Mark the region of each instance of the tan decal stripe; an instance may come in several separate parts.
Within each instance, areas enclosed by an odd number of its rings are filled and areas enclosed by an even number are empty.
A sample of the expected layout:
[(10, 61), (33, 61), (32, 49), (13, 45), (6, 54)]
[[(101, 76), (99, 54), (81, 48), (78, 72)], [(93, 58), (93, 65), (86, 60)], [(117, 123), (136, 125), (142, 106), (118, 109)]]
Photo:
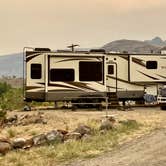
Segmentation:
[(111, 86), (107, 86), (108, 88), (117, 89), (122, 89), (124, 88), (120, 88), (116, 87), (118, 88)]
[(72, 59), (68, 59), (57, 61), (56, 63), (69, 61), (82, 60), (92, 60), (94, 59), (86, 58), (70, 58)]
[(166, 79), (166, 76), (161, 76), (163, 75), (155, 74), (157, 75), (165, 79)]
[[(54, 83), (56, 84), (50, 83), (48, 83), (48, 86), (59, 87), (68, 88), (78, 90), (77, 88), (65, 85)], [(38, 83), (43, 85), (45, 84), (43, 83)]]
[(68, 84), (70, 84), (80, 88), (82, 88), (90, 90), (97, 91), (97, 90), (90, 87), (88, 87), (86, 83), (76, 82), (68, 82)]
[(129, 56), (118, 56), (128, 61), (129, 60), (128, 57)]
[(60, 87), (64, 88), (68, 88), (78, 90), (77, 88), (65, 85), (57, 84), (50, 84), (49, 82), (48, 86)]
[(143, 63), (143, 60), (136, 58), (132, 57), (132, 61), (135, 63), (144, 67), (146, 67), (146, 65), (147, 64)]
[(43, 88), (45, 87), (33, 86), (26, 86), (26, 90), (30, 90), (39, 88)]
[(159, 80), (159, 79), (151, 76), (142, 72), (137, 70), (138, 72), (146, 76), (147, 77), (148, 77), (154, 80)]
[(26, 58), (26, 62), (30, 61), (32, 59), (42, 54), (34, 54), (34, 55)]
[(117, 79), (117, 81), (119, 81), (133, 85), (142, 86), (142, 85), (136, 83), (130, 82), (129, 81), (118, 78), (107, 75), (107, 77), (115, 80)]

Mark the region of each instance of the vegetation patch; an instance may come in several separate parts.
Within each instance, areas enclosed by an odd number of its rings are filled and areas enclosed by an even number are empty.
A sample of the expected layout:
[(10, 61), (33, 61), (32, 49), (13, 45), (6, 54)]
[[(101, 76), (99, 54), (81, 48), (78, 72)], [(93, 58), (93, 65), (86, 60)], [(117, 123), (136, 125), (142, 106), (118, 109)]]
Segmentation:
[(122, 135), (126, 135), (130, 134), (134, 131), (139, 129), (141, 125), (134, 120), (131, 120), (121, 121), (117, 126), (110, 130), (99, 130), (99, 126), (100, 126), (99, 122), (92, 120), (93, 121), (88, 121), (88, 125), (92, 127), (93, 126), (91, 135), (84, 137), (84, 136), (79, 140), (67, 140), (63, 143), (56, 142), (42, 146), (32, 148), (28, 151), (24, 150), (19, 150), (10, 152), (5, 156), (0, 158), (0, 165), (5, 163), (8, 165), (27, 165), (29, 164), (37, 166), (42, 165), (49, 165), (72, 160), (78, 158), (89, 158), (94, 157), (104, 152), (110, 151), (114, 146), (118, 145), (120, 139)]
[[(10, 85), (5, 82), (0, 82), (0, 109), (5, 110), (15, 110), (20, 109), (22, 110), (25, 105), (25, 103), (23, 99), (23, 89), (21, 88), (14, 88), (10, 86), (12, 85)], [(52, 102), (37, 102), (33, 101), (30, 105), (31, 107), (42, 106), (52, 106), (55, 104)]]

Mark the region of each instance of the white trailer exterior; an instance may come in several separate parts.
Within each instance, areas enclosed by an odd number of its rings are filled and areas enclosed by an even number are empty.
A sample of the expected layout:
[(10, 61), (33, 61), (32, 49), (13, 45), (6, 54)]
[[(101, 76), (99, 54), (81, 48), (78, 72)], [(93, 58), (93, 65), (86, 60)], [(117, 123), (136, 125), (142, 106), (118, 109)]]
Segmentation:
[(108, 54), (107, 56), (106, 54), (107, 74), (107, 92), (116, 92), (118, 97), (118, 98), (125, 99), (141, 99), (144, 95), (146, 93), (150, 95), (152, 95), (157, 96), (158, 92), (158, 88), (166, 84), (166, 55), (160, 55), (162, 54), (157, 55), (151, 54), (142, 55), (130, 54)]
[(146, 93), (150, 95), (157, 96), (158, 92), (158, 88), (163, 86), (166, 82), (166, 55), (157, 55), (151, 54), (144, 55), (108, 53), (107, 54), (103, 53), (79, 52), (62, 52), (40, 51), (26, 51), (25, 60), (25, 71), (26, 75), (25, 80), (25, 100), (48, 101), (62, 101), (73, 100), (74, 98), (89, 97), (94, 97), (98, 98), (107, 97), (111, 98), (111, 94), (116, 94), (118, 100), (143, 100), (144, 94)]
[(26, 100), (49, 101), (57, 101), (72, 100), (73, 98), (89, 96), (103, 97), (106, 96), (106, 89), (105, 56), (102, 54), (94, 54), (90, 55), (89, 53), (75, 53), (67, 52), (69, 53), (46, 52), (37, 52), (31, 51), (26, 53), (26, 75), (25, 96)]

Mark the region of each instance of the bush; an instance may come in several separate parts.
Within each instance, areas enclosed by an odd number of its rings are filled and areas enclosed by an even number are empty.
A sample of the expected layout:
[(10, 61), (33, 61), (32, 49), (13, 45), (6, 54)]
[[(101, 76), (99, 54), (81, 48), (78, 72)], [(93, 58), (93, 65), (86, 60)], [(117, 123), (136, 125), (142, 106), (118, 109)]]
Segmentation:
[(5, 82), (3, 83), (0, 82), (0, 96), (1, 96), (5, 93), (11, 89), (11, 86)]
[(23, 100), (22, 89), (18, 89), (10, 88), (12, 89), (8, 89), (5, 93), (4, 92), (2, 96), (0, 96), (0, 106), (2, 110), (10, 110), (22, 108), (24, 104)]

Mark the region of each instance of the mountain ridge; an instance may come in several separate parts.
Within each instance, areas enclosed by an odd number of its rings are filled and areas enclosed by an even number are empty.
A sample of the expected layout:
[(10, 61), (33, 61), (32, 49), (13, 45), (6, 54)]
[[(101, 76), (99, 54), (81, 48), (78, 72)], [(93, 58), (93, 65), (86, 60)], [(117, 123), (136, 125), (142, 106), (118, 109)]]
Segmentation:
[[(165, 45), (166, 47), (166, 41), (162, 40), (160, 37), (156, 37), (151, 40), (140, 41), (138, 40), (127, 40), (129, 39), (116, 40), (108, 43), (101, 47), (101, 48), (106, 50), (108, 52), (113, 51), (111, 52), (130, 53), (136, 53), (141, 54), (146, 53), (144, 54), (155, 53), (159, 54), (161, 50)], [(9, 54), (1, 56), (0, 57), (0, 77), (6, 76), (13, 77), (23, 77), (23, 57), (22, 53), (16, 53), (12, 54)]]
[(108, 52), (112, 51), (117, 52), (124, 53), (122, 52), (135, 53), (141, 53), (145, 54), (154, 53), (160, 53), (161, 48), (165, 46), (166, 46), (166, 42), (164, 41), (159, 37), (156, 37), (151, 40), (146, 40), (142, 41), (136, 40), (130, 40), (126, 39), (116, 40), (108, 43), (103, 46), (102, 45), (102, 49), (104, 49)]

